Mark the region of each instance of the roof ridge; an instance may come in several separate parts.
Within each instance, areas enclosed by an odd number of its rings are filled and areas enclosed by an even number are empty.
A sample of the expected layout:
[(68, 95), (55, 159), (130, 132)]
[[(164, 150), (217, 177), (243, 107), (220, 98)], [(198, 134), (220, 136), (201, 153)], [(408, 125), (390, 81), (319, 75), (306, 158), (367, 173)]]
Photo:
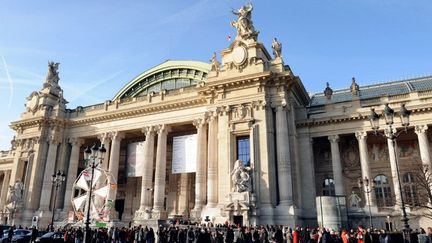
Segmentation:
[[(407, 78), (399, 80), (396, 80), (384, 82), (377, 82), (372, 84), (364, 85), (359, 85), (360, 87), (360, 91), (363, 89), (377, 88), (382, 87), (394, 85), (394, 84), (409, 83), (408, 86), (409, 90), (411, 91), (415, 90), (409, 82), (413, 82), (420, 81), (424, 79), (432, 78), (432, 75), (428, 75), (426, 76), (421, 76), (413, 78)], [(333, 90), (333, 94), (347, 92), (345, 91), (350, 91), (349, 87), (345, 88), (344, 88)], [(313, 94), (315, 95), (313, 96), (322, 96), (325, 94), (322, 92), (318, 92)]]

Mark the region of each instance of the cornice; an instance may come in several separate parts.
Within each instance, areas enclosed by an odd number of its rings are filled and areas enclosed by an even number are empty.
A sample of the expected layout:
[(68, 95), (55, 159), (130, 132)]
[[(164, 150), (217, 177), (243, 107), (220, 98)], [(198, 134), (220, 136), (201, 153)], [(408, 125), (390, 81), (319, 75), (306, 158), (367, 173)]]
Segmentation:
[[(324, 125), (330, 124), (334, 124), (346, 122), (361, 120), (369, 120), (369, 112), (365, 114), (358, 113), (357, 116), (352, 116), (348, 117), (340, 116), (332, 117), (317, 119), (312, 119), (300, 121), (296, 123), (296, 127), (300, 128), (303, 127), (310, 127)], [(424, 107), (414, 108), (411, 110), (412, 114), (419, 114), (428, 112), (432, 111), (432, 106), (428, 106), (430, 107)]]
[(236, 87), (242, 85), (253, 83), (265, 80), (271, 77), (273, 77), (273, 73), (269, 71), (264, 71), (266, 72), (261, 72), (257, 75), (256, 73), (247, 75), (230, 78), (224, 78), (218, 77), (218, 80), (212, 81), (209, 79), (205, 86), (202, 87), (202, 90), (211, 89), (215, 89), (231, 88)]
[(82, 118), (72, 119), (67, 121), (67, 125), (72, 126), (82, 125), (86, 125), (103, 122), (117, 120), (134, 117), (140, 116), (144, 114), (153, 114), (181, 108), (190, 107), (194, 107), (206, 104), (206, 100), (205, 97), (198, 97), (188, 100), (175, 100), (165, 103), (159, 103), (142, 107), (136, 107), (123, 110), (118, 110), (110, 112), (104, 112), (100, 114), (96, 114), (88, 116)]
[(37, 126), (41, 127), (43, 124), (47, 124), (63, 126), (65, 125), (65, 119), (61, 118), (40, 117), (39, 117), (35, 118), (34, 118), (16, 121), (10, 123), (9, 127), (16, 131), (21, 131), (25, 128), (33, 127)]

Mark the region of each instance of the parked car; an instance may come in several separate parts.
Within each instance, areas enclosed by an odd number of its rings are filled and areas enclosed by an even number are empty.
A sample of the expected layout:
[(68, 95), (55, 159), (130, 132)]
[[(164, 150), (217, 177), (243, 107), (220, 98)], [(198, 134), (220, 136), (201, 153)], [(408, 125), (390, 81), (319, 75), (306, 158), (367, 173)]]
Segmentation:
[(62, 232), (50, 232), (48, 233), (47, 233), (42, 236), (37, 238), (36, 241), (37, 242), (41, 242), (58, 243), (64, 243), (64, 233)]
[[(31, 231), (30, 230), (22, 229), (17, 229), (13, 231), (13, 236), (25, 235), (29, 233), (31, 233)], [(7, 243), (8, 241), (8, 232), (6, 232), (8, 231), (4, 232), (4, 235), (0, 240), (1, 243)]]
[[(31, 240), (32, 233), (30, 232), (29, 234), (23, 235), (19, 235), (13, 236), (12, 241), (14, 243), (29, 243)], [(40, 237), (46, 234), (48, 232), (44, 231), (38, 231), (38, 233), (37, 237)]]

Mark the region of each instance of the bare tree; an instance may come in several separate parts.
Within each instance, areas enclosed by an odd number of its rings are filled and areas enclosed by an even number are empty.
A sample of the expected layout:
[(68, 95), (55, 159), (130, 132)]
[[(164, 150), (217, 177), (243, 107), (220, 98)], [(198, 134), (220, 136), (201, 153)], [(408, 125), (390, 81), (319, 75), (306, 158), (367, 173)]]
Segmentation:
[(432, 219), (432, 171), (429, 165), (425, 165), (419, 164), (416, 168), (414, 172), (415, 182), (417, 186), (418, 190), (417, 191), (420, 203), (419, 207), (425, 209), (426, 212), (424, 216), (428, 217), (428, 218)]

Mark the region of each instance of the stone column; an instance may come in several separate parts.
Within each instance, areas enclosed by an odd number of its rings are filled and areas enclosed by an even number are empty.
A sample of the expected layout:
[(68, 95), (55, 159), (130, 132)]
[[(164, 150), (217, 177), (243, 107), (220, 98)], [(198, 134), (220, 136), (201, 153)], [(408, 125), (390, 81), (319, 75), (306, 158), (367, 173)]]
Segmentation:
[(142, 169), (142, 177), (141, 190), (140, 203), (140, 207), (138, 211), (142, 212), (151, 210), (152, 207), (151, 198), (153, 187), (152, 182), (153, 184), (152, 176), (153, 178), (153, 171), (154, 149), (154, 139), (155, 135), (154, 128), (155, 127), (149, 126), (142, 129), (142, 132), (145, 133), (144, 149), (145, 159), (145, 163)]
[[(207, 128), (206, 119), (203, 118), (199, 119), (193, 120), (193, 124), (197, 127), (197, 161), (195, 177), (195, 205), (194, 210), (196, 213), (200, 212), (205, 203), (206, 197), (206, 180), (207, 158), (206, 148), (207, 143), (206, 128)], [(199, 215), (195, 215), (196, 218)]]
[(167, 137), (168, 129), (165, 124), (157, 126), (157, 130), (158, 136), (156, 156), (155, 184), (154, 191), (154, 212), (151, 216), (160, 219), (165, 219), (167, 215), (165, 210), (164, 203), (165, 196), (166, 174), (166, 157)]
[[(120, 149), (121, 141), (124, 137), (124, 134), (120, 132), (116, 131), (112, 133), (112, 141), (110, 154), (109, 163), (109, 169), (110, 174), (114, 177), (116, 183), (117, 181), (118, 183), (118, 175), (119, 163)], [(111, 219), (117, 219), (118, 217), (117, 212), (116, 214), (115, 210), (111, 210)], [(110, 191), (110, 196), (109, 194), (108, 198), (112, 198), (115, 196), (114, 192)], [(115, 182), (109, 181), (108, 181), (110, 184)]]
[(179, 204), (179, 213), (187, 217), (189, 216), (189, 210), (190, 188), (189, 181), (190, 183), (189, 177), (189, 173), (181, 173), (180, 176), (180, 195), (178, 196)]
[(339, 142), (339, 136), (337, 135), (330, 135), (332, 136), (328, 136), (329, 142), (330, 140), (331, 147), (332, 165), (335, 188), (335, 193), (338, 197), (339, 196), (345, 195), (344, 182), (342, 172), (342, 166), (340, 157)]
[(280, 201), (280, 205), (287, 206), (293, 205), (292, 190), (293, 190), (292, 183), (292, 169), (290, 151), (289, 138), (287, 116), (287, 107), (282, 105), (276, 106), (276, 149), (278, 181)]
[(109, 169), (108, 168), (109, 161), (110, 157), (109, 155), (110, 151), (111, 133), (107, 132), (97, 135), (101, 143), (101, 145), (103, 144), (107, 152), (103, 161), (102, 160), (101, 168), (105, 170)]
[(12, 171), (8, 170), (3, 172), (4, 174), (3, 181), (1, 189), (0, 202), (0, 210), (4, 210), (4, 208), (6, 205), (7, 195), (8, 195), (11, 172)]
[(41, 195), (40, 198), (39, 211), (48, 211), (49, 209), (51, 197), (51, 193), (53, 186), (52, 179), (52, 174), (54, 173), (55, 169), (56, 160), (57, 154), (57, 148), (60, 142), (59, 141), (55, 136), (52, 136), (49, 141), (49, 146), (48, 153), (45, 165), (44, 175), (43, 179)]
[(65, 193), (64, 210), (68, 212), (72, 210), (71, 199), (73, 191), (72, 190), (73, 184), (77, 178), (77, 174), (79, 162), (80, 152), (80, 148), (83, 143), (83, 140), (78, 138), (71, 138), (70, 137), (69, 142), (72, 146), (70, 158), (68, 172), (67, 170), (66, 187)]
[(112, 144), (110, 153), (109, 164), (109, 172), (112, 174), (116, 181), (118, 181), (118, 173), (119, 163), (120, 149), (121, 141), (124, 137), (124, 134), (121, 133), (117, 131), (116, 131), (112, 133)]
[[(385, 129), (384, 131), (387, 137), (387, 141), (388, 145), (389, 155), (391, 170), (393, 186), (396, 201), (395, 204), (396, 207), (400, 207), (401, 203), (401, 191), (399, 186), (398, 175), (397, 170), (398, 172), (398, 166), (396, 154), (397, 154), (396, 147), (396, 141), (391, 139), (392, 135), (390, 129)], [(393, 134), (396, 133), (396, 129), (392, 128), (393, 130)]]
[[(416, 126), (415, 127), (415, 133), (416, 133), (418, 137), (418, 141), (421, 159), (422, 161), (422, 165), (424, 169), (428, 168), (427, 176), (429, 177), (431, 176), (430, 172), (432, 168), (431, 158), (430, 155), (429, 142), (427, 136), (427, 132), (428, 126), (426, 125), (418, 125)], [(431, 186), (431, 192), (432, 190), (432, 184)]]
[[(358, 141), (359, 147), (360, 160), (361, 170), (362, 180), (363, 180), (368, 177), (369, 181), (369, 187), (368, 189), (365, 184), (363, 189), (364, 193), (364, 198), (368, 199), (365, 202), (365, 206), (370, 204), (372, 206), (376, 206), (375, 191), (371, 190), (373, 183), (373, 178), (371, 176), (369, 165), (369, 158), (367, 146), (367, 133), (365, 132), (359, 131), (355, 133), (355, 135)], [(371, 193), (366, 193), (369, 188), (370, 192)]]
[(218, 199), (217, 201), (218, 195), (217, 180), (218, 172), (217, 167), (218, 169), (217, 144), (218, 134), (217, 130), (218, 122), (218, 117), (216, 112), (210, 116), (209, 120), (208, 129), (208, 156), (207, 187), (207, 201), (208, 199), (207, 206), (210, 207), (214, 207), (217, 205)]

